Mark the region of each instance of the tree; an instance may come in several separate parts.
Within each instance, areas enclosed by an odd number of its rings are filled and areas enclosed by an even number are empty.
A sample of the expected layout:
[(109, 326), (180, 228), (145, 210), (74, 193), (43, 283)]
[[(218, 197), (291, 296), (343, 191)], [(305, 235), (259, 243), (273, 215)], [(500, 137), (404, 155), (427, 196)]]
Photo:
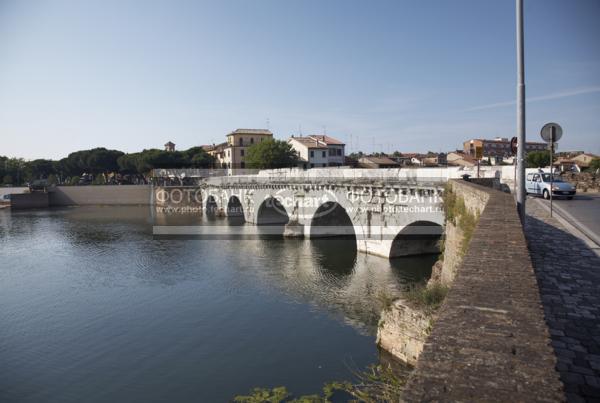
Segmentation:
[(53, 161), (44, 159), (38, 159), (31, 161), (27, 162), (25, 166), (25, 174), (28, 180), (43, 179), (47, 178), (51, 174), (55, 173)]
[(589, 168), (590, 171), (594, 172), (600, 169), (600, 158), (594, 158), (591, 162)]
[(526, 160), (527, 162), (528, 168), (542, 168), (548, 166), (550, 163), (550, 157), (548, 152), (540, 151), (534, 151), (536, 152), (531, 152), (527, 154)]
[(292, 167), (297, 165), (298, 161), (298, 155), (288, 142), (278, 140), (269, 139), (250, 146), (247, 151), (246, 160), (246, 165), (248, 168), (259, 169), (266, 169)]

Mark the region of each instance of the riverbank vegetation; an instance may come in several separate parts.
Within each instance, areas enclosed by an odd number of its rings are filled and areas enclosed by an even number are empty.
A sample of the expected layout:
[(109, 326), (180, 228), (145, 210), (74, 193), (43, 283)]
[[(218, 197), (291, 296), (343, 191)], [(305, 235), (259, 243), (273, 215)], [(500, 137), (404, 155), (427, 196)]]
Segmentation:
[(370, 365), (366, 370), (355, 373), (355, 382), (333, 382), (325, 384), (319, 394), (307, 395), (295, 397), (283, 386), (276, 387), (271, 389), (265, 388), (255, 388), (247, 395), (239, 395), (234, 397), (233, 401), (240, 403), (324, 403), (343, 400), (369, 403), (388, 402), (395, 402), (400, 401), (407, 377), (399, 377), (389, 364)]
[(406, 301), (413, 306), (421, 309), (427, 313), (431, 314), (439, 308), (443, 302), (448, 292), (448, 287), (438, 282), (435, 282), (431, 284), (419, 284), (410, 286), (403, 296)]

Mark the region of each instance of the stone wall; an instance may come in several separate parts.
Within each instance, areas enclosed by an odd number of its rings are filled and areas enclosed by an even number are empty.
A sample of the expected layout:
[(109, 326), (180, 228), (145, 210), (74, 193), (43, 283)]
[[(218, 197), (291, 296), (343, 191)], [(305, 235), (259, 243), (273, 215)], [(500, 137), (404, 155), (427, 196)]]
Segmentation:
[(11, 194), (11, 209), (26, 209), (45, 208), (49, 206), (49, 200), (48, 193), (42, 192), (35, 192), (31, 193), (17, 193)]
[[(444, 249), (443, 260), (436, 264), (433, 269), (432, 276), (433, 281), (439, 281), (444, 285), (450, 285), (453, 281), (463, 258), (463, 240), (465, 235), (463, 229), (457, 224), (447, 220), (445, 224), (444, 239)], [(463, 200), (466, 208), (470, 213), (480, 217), (489, 199), (489, 191), (480, 186), (473, 186), (468, 182), (457, 180), (450, 180), (449, 185), (456, 197)]]
[(578, 192), (600, 192), (600, 176), (590, 172), (583, 172), (581, 173), (565, 173), (561, 175), (564, 180), (573, 184), (576, 188)]
[(98, 186), (59, 186), (49, 189), (49, 196), (50, 206), (87, 205), (147, 205), (151, 204), (151, 185), (125, 185), (121, 186), (111, 185), (100, 185)]
[(562, 386), (555, 368), (556, 362), (542, 310), (538, 287), (520, 221), (512, 195), (466, 182), (452, 182), (453, 188), (464, 195), (466, 204), (482, 212), (465, 256), (457, 271), (454, 281), (443, 304), (437, 313), (437, 318), (406, 386), (404, 401), (564, 401)]
[(421, 309), (412, 306), (402, 299), (396, 299), (389, 308), (385, 308), (379, 321), (376, 344), (403, 362), (411, 365), (415, 365), (420, 355), (432, 325), (433, 317), (428, 313)]
[[(398, 299), (387, 309), (382, 312), (377, 334), (377, 344), (397, 358), (406, 363), (414, 365), (423, 349), (432, 324), (435, 319), (432, 312), (426, 312), (424, 309), (412, 306), (402, 299)], [(444, 227), (443, 241), (444, 245), (443, 259), (436, 262), (433, 268), (429, 286), (439, 283), (445, 286), (450, 286), (463, 259), (463, 245), (465, 235), (463, 229), (456, 223), (446, 220)], [(450, 180), (449, 185), (454, 196), (463, 201), (466, 208), (471, 214), (478, 216), (482, 213), (489, 199), (489, 192), (462, 180)], [(493, 178), (480, 181), (488, 186), (493, 186)]]

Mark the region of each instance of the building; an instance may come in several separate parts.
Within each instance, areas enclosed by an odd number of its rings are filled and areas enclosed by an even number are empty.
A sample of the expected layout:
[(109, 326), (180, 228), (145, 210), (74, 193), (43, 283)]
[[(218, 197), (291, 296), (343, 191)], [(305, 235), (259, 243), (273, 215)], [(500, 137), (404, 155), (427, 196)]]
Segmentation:
[(265, 129), (238, 129), (228, 134), (226, 142), (220, 144), (207, 147), (206, 151), (215, 158), (215, 163), (217, 168), (228, 169), (228, 173), (232, 175), (239, 173), (239, 169), (246, 169), (245, 159), (248, 148), (254, 144), (273, 138), (273, 133)]
[(408, 166), (412, 165), (411, 157), (404, 154), (397, 153), (393, 153), (395, 154), (389, 158), (397, 162), (402, 166)]
[(164, 146), (165, 151), (170, 152), (174, 152), (175, 150), (175, 144), (170, 141), (168, 141)]
[(439, 153), (437, 154), (431, 154), (426, 156), (421, 159), (421, 165), (427, 167), (447, 166), (447, 155), (444, 153)]
[(422, 158), (423, 160), (424, 155), (419, 153), (402, 153), (402, 155), (405, 159), (407, 161), (406, 165), (410, 165), (421, 166), (423, 163)]
[(299, 166), (304, 169), (317, 167), (338, 166), (344, 165), (345, 159), (345, 144), (334, 138), (324, 135), (311, 135), (313, 136), (299, 137), (292, 136), (288, 141), (291, 146), (298, 154), (300, 159)]
[[(509, 138), (496, 137), (494, 140), (484, 139), (472, 139), (468, 140), (463, 143), (463, 149), (464, 153), (472, 157), (476, 158), (476, 149), (481, 147), (482, 158), (487, 159), (494, 165), (502, 163), (504, 158), (510, 157), (512, 154)], [(547, 144), (543, 142), (527, 142), (525, 148), (525, 152), (542, 151), (547, 149)]]
[(582, 153), (578, 155), (571, 158), (572, 161), (581, 169), (583, 169), (588, 168), (593, 160), (599, 158), (599, 157), (593, 154), (587, 153)]
[(380, 168), (398, 168), (402, 165), (390, 158), (383, 156), (379, 157), (371, 156), (366, 156), (358, 159), (358, 166), (361, 168), (379, 169)]
[(450, 166), (456, 166), (471, 167), (476, 165), (476, 160), (472, 157), (462, 152), (455, 151), (457, 152), (451, 152), (447, 154), (447, 164)]

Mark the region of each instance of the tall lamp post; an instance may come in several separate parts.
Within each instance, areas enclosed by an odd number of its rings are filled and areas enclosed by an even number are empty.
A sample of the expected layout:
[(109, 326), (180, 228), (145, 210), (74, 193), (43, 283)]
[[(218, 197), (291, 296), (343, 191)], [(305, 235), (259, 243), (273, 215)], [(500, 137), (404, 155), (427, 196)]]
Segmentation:
[(521, 221), (524, 222), (525, 216), (525, 204), (526, 200), (525, 187), (525, 146), (526, 142), (525, 127), (525, 83), (524, 60), (524, 43), (523, 20), (523, 0), (516, 0), (516, 34), (517, 66), (517, 137), (518, 137), (516, 186), (517, 194), (517, 208)]

